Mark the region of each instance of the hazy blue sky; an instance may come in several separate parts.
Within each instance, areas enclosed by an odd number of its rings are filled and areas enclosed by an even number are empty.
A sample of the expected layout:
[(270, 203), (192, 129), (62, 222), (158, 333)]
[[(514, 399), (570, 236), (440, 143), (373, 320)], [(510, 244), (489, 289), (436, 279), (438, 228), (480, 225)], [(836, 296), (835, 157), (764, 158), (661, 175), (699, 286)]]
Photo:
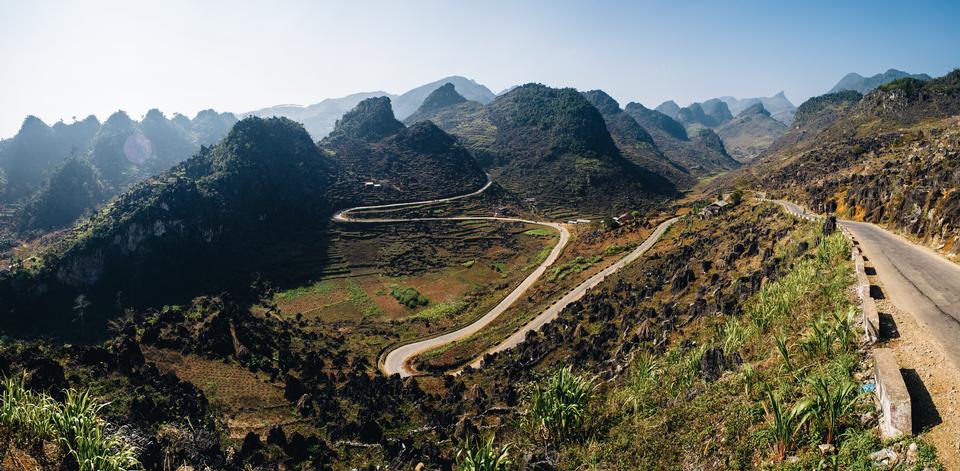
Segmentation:
[(307, 104), (359, 91), (382, 90), (396, 93), (454, 73), (476, 79), (496, 92), (513, 84), (532, 82), (583, 89), (602, 88), (622, 102), (639, 101), (651, 107), (671, 97), (682, 104), (722, 95), (747, 96), (770, 95), (782, 89), (795, 104), (826, 91), (848, 71), (871, 74), (891, 68), (942, 75), (960, 64), (960, 1), (766, 2), (689, 1), (585, 2), (565, 1), (433, 1), (345, 2), (293, 1), (94, 1), (72, 2), (0, 0), (0, 136), (11, 136), (28, 113), (50, 122), (93, 113), (102, 119), (121, 107), (137, 118), (153, 107), (192, 115), (203, 108), (240, 112), (281, 103)]

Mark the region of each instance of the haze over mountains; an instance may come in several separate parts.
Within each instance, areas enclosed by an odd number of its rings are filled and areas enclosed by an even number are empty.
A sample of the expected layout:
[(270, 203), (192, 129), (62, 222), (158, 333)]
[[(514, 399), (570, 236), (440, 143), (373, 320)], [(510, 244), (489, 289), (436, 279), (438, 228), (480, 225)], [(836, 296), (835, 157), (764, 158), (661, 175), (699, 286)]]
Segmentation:
[(168, 120), (159, 110), (153, 109), (139, 122), (133, 120), (123, 111), (114, 112), (102, 125), (94, 116), (69, 124), (59, 122), (51, 126), (32, 116), (26, 118), (18, 134), (0, 145), (0, 172), (6, 176), (7, 186), (0, 185), (0, 200), (10, 204), (27, 200), (27, 211), (19, 215), (21, 230), (42, 229), (47, 230), (64, 226), (139, 180), (160, 173), (195, 154), (202, 145), (211, 145), (223, 137), (237, 121), (235, 115), (208, 110), (202, 111), (193, 119), (177, 114)]
[(356, 93), (340, 98), (329, 98), (315, 104), (305, 106), (293, 105), (282, 105), (258, 110), (243, 114), (263, 117), (278, 116), (286, 117), (302, 123), (313, 138), (318, 140), (323, 138), (334, 129), (336, 122), (343, 114), (352, 109), (362, 100), (373, 97), (384, 96), (391, 98), (396, 117), (402, 120), (415, 112), (430, 93), (446, 83), (452, 83), (458, 92), (468, 99), (485, 104), (493, 100), (495, 96), (489, 89), (472, 80), (459, 76), (452, 76), (420, 86), (399, 95), (394, 95), (383, 91)]
[[(131, 184), (169, 168), (197, 152), (201, 145), (215, 144), (237, 120), (232, 114), (202, 111), (193, 120), (178, 114), (169, 119), (157, 110), (150, 110), (139, 123), (118, 111), (101, 124), (94, 116), (69, 124), (60, 122), (50, 127), (33, 117), (26, 119), (18, 135), (0, 142), (0, 168), (5, 176), (0, 187), (7, 203), (19, 203), (18, 226), (23, 230), (50, 230), (71, 224), (78, 216), (89, 213)], [(770, 97), (738, 98), (727, 95), (682, 107), (670, 100), (651, 110), (638, 103), (629, 103), (622, 109), (607, 93), (597, 90), (583, 94), (604, 120), (609, 136), (616, 143), (618, 157), (631, 166), (624, 173), (638, 172), (646, 190), (659, 195), (669, 187), (688, 188), (699, 177), (734, 168), (757, 157), (792, 125), (797, 108), (780, 92)], [(245, 114), (257, 116), (283, 116), (302, 123), (315, 140), (325, 140), (328, 151), (356, 157), (382, 151), (389, 155), (406, 152), (394, 146), (418, 137), (436, 143), (432, 127), (412, 125), (427, 120), (459, 139), (478, 164), (494, 172), (504, 172), (503, 184), (510, 186), (510, 176), (524, 173), (501, 165), (502, 155), (514, 152), (500, 147), (502, 127), (520, 123), (515, 118), (498, 126), (492, 121), (502, 106), (491, 106), (497, 99), (510, 97), (519, 87), (511, 87), (496, 95), (483, 85), (461, 76), (452, 76), (422, 85), (397, 96), (381, 91), (357, 93), (307, 106), (276, 106)], [(349, 111), (373, 97), (388, 97), (393, 123), (411, 126), (403, 135), (362, 150), (371, 143), (332, 146), (343, 139), (326, 139)], [(867, 78), (851, 72), (831, 90), (868, 90), (905, 76), (927, 81), (930, 76), (891, 70)], [(621, 160), (603, 161), (591, 177), (582, 163), (558, 174), (565, 178), (579, 173), (583, 181), (598, 182), (614, 176), (602, 167)], [(553, 191), (532, 193), (526, 179), (518, 179), (512, 188), (532, 199), (552, 200)], [(550, 102), (506, 101), (514, 106), (551, 107)], [(594, 149), (588, 152), (609, 157), (615, 153)], [(370, 168), (372, 160), (360, 160), (364, 167)]]
[[(685, 129), (686, 134), (711, 137), (709, 133), (718, 133), (718, 139), (724, 146), (724, 151), (740, 162), (749, 162), (784, 133), (787, 127), (793, 120), (796, 108), (781, 92), (771, 97), (764, 97), (740, 99), (728, 96), (707, 100), (701, 103), (697, 102), (685, 107), (681, 107), (671, 100), (660, 104), (655, 111), (663, 114), (665, 118), (674, 120)], [(776, 110), (776, 117), (766, 106)]]

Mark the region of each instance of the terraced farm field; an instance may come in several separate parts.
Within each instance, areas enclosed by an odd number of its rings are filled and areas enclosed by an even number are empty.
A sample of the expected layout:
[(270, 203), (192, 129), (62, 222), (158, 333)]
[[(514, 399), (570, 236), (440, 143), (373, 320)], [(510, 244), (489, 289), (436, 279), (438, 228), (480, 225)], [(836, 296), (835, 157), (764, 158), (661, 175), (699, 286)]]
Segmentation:
[[(538, 259), (556, 243), (556, 234), (540, 232), (538, 226), (490, 221), (433, 221), (395, 224), (364, 224), (363, 234), (346, 224), (331, 251), (342, 258), (342, 273), (323, 276), (317, 280), (276, 293), (273, 300), (281, 316), (287, 319), (298, 319), (317, 332), (336, 333), (344, 336), (351, 355), (359, 355), (376, 364), (376, 358), (383, 349), (394, 343), (443, 331), (468, 322), (491, 308), (539, 263)], [(409, 307), (394, 296), (394, 291), (411, 288), (426, 300), (425, 304)]]

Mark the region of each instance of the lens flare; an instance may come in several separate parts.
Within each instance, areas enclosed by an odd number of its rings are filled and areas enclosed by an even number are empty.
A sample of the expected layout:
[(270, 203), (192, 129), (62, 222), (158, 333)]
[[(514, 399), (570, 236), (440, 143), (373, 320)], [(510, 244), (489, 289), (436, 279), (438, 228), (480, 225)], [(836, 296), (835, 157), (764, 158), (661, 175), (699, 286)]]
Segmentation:
[(127, 160), (131, 162), (139, 165), (146, 161), (152, 154), (152, 145), (149, 139), (138, 131), (127, 138), (123, 146), (123, 151)]

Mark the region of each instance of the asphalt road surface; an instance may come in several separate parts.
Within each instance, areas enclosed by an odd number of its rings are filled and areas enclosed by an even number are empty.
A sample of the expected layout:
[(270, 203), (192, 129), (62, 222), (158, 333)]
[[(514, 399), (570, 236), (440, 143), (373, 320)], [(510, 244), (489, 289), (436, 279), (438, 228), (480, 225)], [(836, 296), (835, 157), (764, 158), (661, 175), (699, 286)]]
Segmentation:
[[(954, 367), (960, 367), (960, 267), (929, 248), (911, 242), (871, 223), (840, 220), (840, 225), (848, 230), (859, 244), (864, 255), (872, 264), (883, 285), (885, 297), (889, 298), (899, 309), (913, 314), (941, 344)], [(777, 201), (789, 212), (800, 217), (818, 218), (798, 205), (785, 201)]]
[(946, 259), (929, 248), (912, 243), (873, 224), (843, 220), (841, 224), (850, 231), (859, 243), (864, 255), (873, 265), (883, 285), (884, 295), (903, 311), (913, 313), (916, 317), (942, 345), (955, 367), (960, 367), (960, 266)]

